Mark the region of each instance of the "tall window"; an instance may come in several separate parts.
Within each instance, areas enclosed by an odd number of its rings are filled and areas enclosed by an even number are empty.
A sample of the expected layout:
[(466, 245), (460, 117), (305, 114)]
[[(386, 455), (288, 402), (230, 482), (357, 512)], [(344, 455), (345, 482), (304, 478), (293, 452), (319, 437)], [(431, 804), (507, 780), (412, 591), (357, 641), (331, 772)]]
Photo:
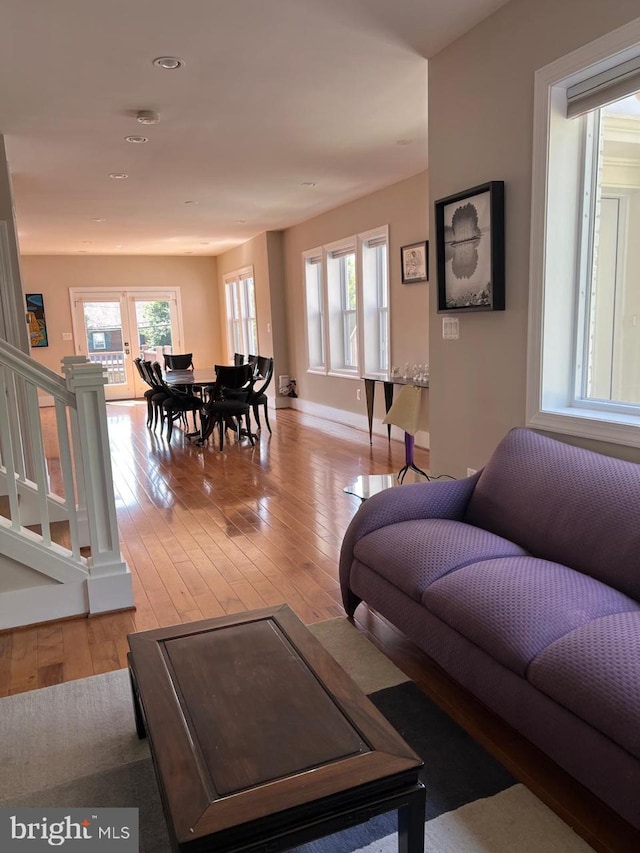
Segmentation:
[(357, 374), (358, 364), (356, 265), (356, 252), (354, 242), (350, 241), (346, 244), (333, 246), (325, 250), (326, 263), (329, 330), (329, 363), (331, 371)]
[(303, 253), (307, 329), (308, 367), (311, 372), (331, 373), (335, 375), (358, 376), (362, 374), (383, 374), (388, 370), (389, 354), (388, 227), (387, 226)]
[(611, 58), (605, 59), (608, 36), (539, 71), (536, 77), (536, 103), (532, 219), (528, 423), (533, 426), (640, 447), (640, 242), (636, 236), (640, 231), (640, 48), (637, 26), (634, 32), (635, 40), (621, 56), (619, 34), (611, 42)]
[(389, 370), (389, 288), (388, 265), (388, 229), (384, 228), (360, 236), (359, 241), (361, 247), (362, 269), (362, 297), (364, 373), (369, 374), (383, 374)]
[(248, 267), (224, 276), (226, 304), (228, 348), (230, 357), (235, 351), (246, 355), (258, 353), (257, 324), (253, 267)]
[(306, 306), (307, 332), (308, 362), (309, 370), (324, 372), (326, 367), (324, 338), (325, 334), (324, 309), (322, 248), (303, 253)]

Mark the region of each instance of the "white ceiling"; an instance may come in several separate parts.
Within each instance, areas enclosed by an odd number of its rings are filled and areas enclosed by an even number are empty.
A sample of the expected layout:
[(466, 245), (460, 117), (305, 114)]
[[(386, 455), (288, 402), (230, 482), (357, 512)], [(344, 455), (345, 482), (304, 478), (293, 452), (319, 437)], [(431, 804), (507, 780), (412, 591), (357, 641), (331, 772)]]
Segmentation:
[[(0, 133), (4, 135), (13, 183), (20, 247), (22, 254), (218, 254), (266, 230), (284, 228), (424, 170), (427, 166), (426, 59), (499, 7), (506, 0), (100, 0), (0, 0)], [(167, 55), (183, 58), (186, 67), (170, 72), (152, 66), (153, 58)], [(159, 124), (143, 128), (134, 117), (141, 108), (159, 112)], [(126, 135), (147, 135), (147, 144), (127, 144)], [(126, 181), (109, 179), (112, 172), (128, 173)]]

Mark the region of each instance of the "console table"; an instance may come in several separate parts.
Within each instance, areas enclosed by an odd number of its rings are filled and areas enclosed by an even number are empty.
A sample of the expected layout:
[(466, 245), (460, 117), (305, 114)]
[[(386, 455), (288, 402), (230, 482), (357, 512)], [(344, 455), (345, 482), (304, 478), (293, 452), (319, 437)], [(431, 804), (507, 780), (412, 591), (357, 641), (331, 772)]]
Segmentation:
[[(394, 386), (400, 386), (409, 385), (422, 388), (429, 388), (429, 380), (416, 381), (415, 379), (396, 376), (377, 374), (364, 374), (362, 378), (364, 380), (370, 442), (372, 444), (373, 415), (376, 383), (383, 382), (385, 401), (385, 411), (388, 413), (393, 402)], [(391, 424), (387, 424), (388, 441), (391, 435)]]

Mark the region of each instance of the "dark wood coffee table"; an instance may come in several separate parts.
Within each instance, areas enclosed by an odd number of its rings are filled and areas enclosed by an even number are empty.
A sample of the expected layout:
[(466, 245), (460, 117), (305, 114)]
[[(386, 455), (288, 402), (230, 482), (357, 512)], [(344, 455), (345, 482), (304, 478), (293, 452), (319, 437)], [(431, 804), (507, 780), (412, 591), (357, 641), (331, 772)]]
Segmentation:
[(129, 663), (138, 736), (148, 735), (165, 814), (174, 851), (202, 851), (280, 851), (364, 821), (377, 814), (397, 808), (400, 853), (423, 853), (425, 791), (417, 776), (423, 763), (286, 605), (129, 635)]

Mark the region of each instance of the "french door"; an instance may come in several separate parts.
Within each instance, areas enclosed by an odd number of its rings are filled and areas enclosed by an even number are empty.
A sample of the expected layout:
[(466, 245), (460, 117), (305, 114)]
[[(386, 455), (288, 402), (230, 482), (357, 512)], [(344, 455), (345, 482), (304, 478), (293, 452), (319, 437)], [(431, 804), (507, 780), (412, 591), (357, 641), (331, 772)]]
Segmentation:
[(183, 352), (182, 323), (178, 289), (133, 288), (118, 289), (70, 288), (74, 338), (76, 354), (86, 356), (92, 361), (103, 365), (107, 372), (106, 399), (122, 399), (142, 396), (146, 388), (133, 364), (133, 359), (142, 354), (151, 360), (161, 359), (163, 352)]

